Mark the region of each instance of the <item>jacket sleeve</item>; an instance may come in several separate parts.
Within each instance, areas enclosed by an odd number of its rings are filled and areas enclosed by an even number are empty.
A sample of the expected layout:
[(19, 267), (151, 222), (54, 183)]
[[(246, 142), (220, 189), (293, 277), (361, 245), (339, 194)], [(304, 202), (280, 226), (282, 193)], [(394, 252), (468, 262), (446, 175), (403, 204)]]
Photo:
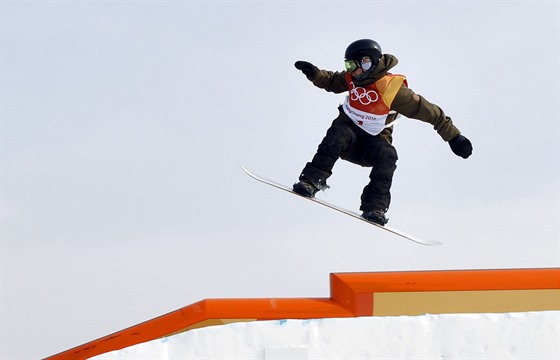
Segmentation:
[(430, 102), (420, 95), (415, 93), (410, 89), (403, 85), (399, 90), (391, 105), (391, 109), (407, 117), (423, 121), (431, 124), (444, 141), (448, 141), (460, 134), (459, 130), (453, 123), (452, 119), (446, 115), (440, 107)]
[(348, 91), (348, 86), (346, 80), (345, 81), (346, 72), (335, 72), (324, 70), (318, 70), (314, 77), (309, 79), (314, 85), (329, 92), (336, 93), (340, 93)]

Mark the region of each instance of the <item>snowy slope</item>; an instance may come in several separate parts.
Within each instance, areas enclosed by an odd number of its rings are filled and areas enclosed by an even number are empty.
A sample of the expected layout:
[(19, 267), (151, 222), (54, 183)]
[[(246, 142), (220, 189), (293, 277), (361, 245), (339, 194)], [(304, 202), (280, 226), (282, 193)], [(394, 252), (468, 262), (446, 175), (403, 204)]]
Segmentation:
[(204, 328), (153, 341), (94, 357), (98, 360), (120, 359), (277, 359), (478, 359), (560, 359), (560, 311), (499, 314), (461, 314), (385, 317), (370, 317), (342, 319), (292, 320), (239, 323)]

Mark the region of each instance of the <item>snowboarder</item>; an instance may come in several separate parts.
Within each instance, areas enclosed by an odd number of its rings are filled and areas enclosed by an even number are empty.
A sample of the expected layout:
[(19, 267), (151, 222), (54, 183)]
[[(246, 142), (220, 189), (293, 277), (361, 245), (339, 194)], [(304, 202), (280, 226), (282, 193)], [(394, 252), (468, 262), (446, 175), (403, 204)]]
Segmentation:
[(390, 190), (398, 156), (396, 150), (392, 144), (392, 124), (399, 114), (431, 124), (444, 141), (448, 142), (452, 151), (457, 155), (465, 159), (472, 155), (472, 144), (459, 130), (441, 108), (409, 89), (405, 76), (388, 73), (399, 62), (395, 56), (383, 53), (378, 43), (370, 39), (361, 39), (350, 44), (345, 51), (345, 71), (337, 72), (322, 70), (307, 61), (297, 61), (295, 65), (314, 85), (327, 91), (335, 93), (349, 92), (344, 102), (339, 108), (339, 115), (332, 123), (311, 162), (307, 163), (293, 188), (295, 192), (303, 196), (312, 197), (320, 190), (328, 188), (326, 181), (332, 174), (332, 169), (336, 161), (340, 158), (365, 167), (371, 167), (370, 180), (363, 190), (360, 209), (364, 218), (369, 221), (382, 225), (387, 223), (386, 213), (389, 207), (391, 198)]

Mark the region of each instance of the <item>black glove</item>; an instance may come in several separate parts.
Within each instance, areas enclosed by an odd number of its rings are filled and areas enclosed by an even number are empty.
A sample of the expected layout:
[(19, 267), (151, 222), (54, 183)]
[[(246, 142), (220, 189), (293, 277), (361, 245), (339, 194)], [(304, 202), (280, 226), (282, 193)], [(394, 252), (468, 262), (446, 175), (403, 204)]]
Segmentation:
[(459, 135), (448, 141), (452, 151), (457, 155), (465, 159), (469, 157), (472, 153), (473, 149), (471, 142), (463, 135)]
[(314, 77), (318, 70), (318, 68), (312, 64), (308, 62), (304, 61), (296, 61), (294, 65), (297, 69), (302, 71), (308, 78), (310, 78)]

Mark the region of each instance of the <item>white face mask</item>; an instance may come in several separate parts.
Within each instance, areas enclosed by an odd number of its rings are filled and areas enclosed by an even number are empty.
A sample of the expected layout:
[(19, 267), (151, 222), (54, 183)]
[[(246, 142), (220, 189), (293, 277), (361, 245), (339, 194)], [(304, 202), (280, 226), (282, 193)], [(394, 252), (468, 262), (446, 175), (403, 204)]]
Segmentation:
[(363, 57), (361, 61), (361, 68), (365, 71), (369, 70), (371, 68), (372, 64), (371, 59), (368, 57)]

